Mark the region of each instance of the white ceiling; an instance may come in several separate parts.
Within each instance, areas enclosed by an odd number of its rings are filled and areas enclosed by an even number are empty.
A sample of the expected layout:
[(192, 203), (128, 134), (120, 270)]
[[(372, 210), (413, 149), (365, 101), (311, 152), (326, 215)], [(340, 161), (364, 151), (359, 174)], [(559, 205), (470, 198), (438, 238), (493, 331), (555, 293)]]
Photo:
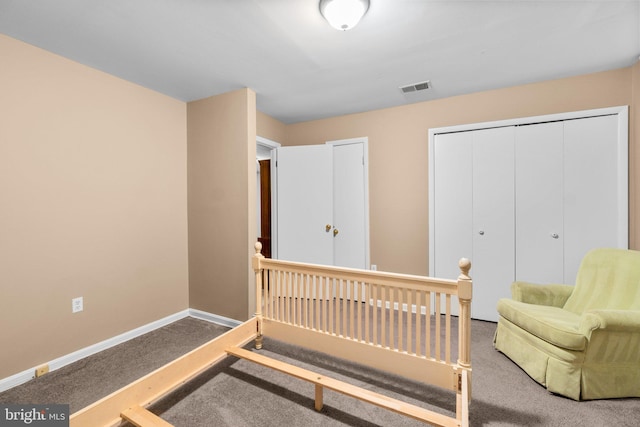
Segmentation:
[[(256, 90), (258, 109), (288, 124), (533, 82), (624, 67), (636, 62), (640, 53), (640, 0), (500, 0), (372, 0), (369, 10), (357, 28), (342, 33), (329, 26), (319, 13), (318, 0), (0, 0), (0, 32), (186, 102), (246, 87)], [(433, 88), (405, 96), (398, 87), (430, 79)]]

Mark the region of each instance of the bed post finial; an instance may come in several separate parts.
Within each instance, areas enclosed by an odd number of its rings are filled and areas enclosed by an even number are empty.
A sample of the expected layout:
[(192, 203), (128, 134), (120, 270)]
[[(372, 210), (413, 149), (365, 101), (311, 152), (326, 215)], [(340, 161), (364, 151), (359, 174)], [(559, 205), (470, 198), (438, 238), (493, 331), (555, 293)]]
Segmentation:
[(256, 242), (254, 245), (256, 255), (257, 254), (261, 254), (262, 246), (261, 242), (257, 241)]
[(461, 258), (459, 261), (459, 266), (461, 273), (458, 279), (466, 280), (470, 280), (469, 273), (471, 267), (471, 263), (469, 259), (465, 258)]

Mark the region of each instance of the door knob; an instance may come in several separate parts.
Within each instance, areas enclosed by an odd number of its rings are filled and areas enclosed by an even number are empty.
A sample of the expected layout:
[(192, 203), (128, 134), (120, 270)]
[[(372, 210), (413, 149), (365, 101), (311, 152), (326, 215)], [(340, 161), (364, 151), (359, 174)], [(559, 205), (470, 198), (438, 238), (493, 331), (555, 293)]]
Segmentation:
[(328, 223), (325, 227), (326, 232), (329, 232), (331, 230), (332, 226), (329, 224)]
[(559, 235), (556, 233), (552, 233), (551, 236), (552, 238), (557, 239), (559, 238)]
[(480, 230), (479, 233), (479, 235), (483, 235), (486, 233), (482, 230)]
[(337, 234), (338, 236), (339, 230), (337, 228), (334, 228), (333, 232), (334, 238)]

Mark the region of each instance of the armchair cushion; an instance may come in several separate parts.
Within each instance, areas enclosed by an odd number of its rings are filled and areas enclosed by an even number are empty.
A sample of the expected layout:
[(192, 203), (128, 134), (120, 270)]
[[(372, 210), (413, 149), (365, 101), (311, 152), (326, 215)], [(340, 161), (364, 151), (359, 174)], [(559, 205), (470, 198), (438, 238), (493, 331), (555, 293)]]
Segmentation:
[(586, 348), (587, 338), (578, 328), (580, 324), (580, 316), (557, 307), (524, 303), (506, 299), (501, 299), (498, 303), (498, 310), (501, 316), (528, 332), (549, 343), (565, 349), (581, 351)]

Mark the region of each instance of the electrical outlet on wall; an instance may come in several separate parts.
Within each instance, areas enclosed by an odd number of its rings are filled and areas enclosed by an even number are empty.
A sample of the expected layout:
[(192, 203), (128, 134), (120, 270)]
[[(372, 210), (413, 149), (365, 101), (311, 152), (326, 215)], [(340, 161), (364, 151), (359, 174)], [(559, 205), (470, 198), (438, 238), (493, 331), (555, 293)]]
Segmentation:
[(80, 297), (72, 299), (72, 313), (75, 313), (83, 311), (83, 297)]

